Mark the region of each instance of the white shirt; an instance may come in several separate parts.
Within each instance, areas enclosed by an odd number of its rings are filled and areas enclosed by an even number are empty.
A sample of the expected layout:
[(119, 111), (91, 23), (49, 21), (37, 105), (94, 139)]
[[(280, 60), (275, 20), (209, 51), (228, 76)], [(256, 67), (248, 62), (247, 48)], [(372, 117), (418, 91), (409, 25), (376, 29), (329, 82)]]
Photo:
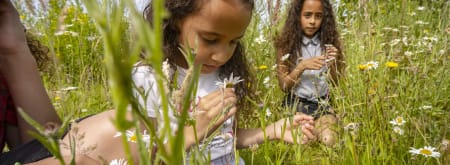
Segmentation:
[[(318, 102), (318, 98), (322, 97), (326, 95), (328, 91), (328, 86), (326, 78), (326, 73), (328, 69), (326, 65), (319, 70), (304, 70), (300, 78), (300, 83), (294, 88), (293, 92), (299, 97), (312, 101)], [(319, 38), (317, 34), (311, 38), (303, 37), (301, 45), (302, 54), (297, 54), (298, 57), (302, 57), (305, 60), (314, 57), (320, 56), (322, 52), (321, 45)], [(301, 61), (297, 60), (297, 64)]]
[[(138, 97), (140, 102), (146, 109), (149, 117), (156, 118), (159, 123), (163, 123), (160, 93), (157, 88), (155, 76), (150, 66), (135, 66), (132, 76), (133, 80), (136, 85), (136, 87), (142, 89), (146, 94), (147, 99), (144, 102), (144, 97), (140, 96), (136, 90), (135, 93)], [(225, 155), (233, 152), (234, 141), (233, 124), (234, 116), (226, 120), (218, 132), (218, 135), (212, 138), (212, 139), (206, 148), (205, 154), (211, 154), (211, 161)], [(220, 88), (216, 85), (216, 81), (221, 81), (218, 75), (218, 71), (210, 74), (200, 74), (198, 84), (196, 95), (196, 103), (199, 98), (203, 97)], [(177, 84), (181, 85), (186, 75), (186, 70), (180, 67), (177, 67)], [(169, 108), (170, 126), (172, 130), (177, 130), (177, 117), (174, 116), (174, 112)], [(202, 143), (199, 148), (203, 147)]]

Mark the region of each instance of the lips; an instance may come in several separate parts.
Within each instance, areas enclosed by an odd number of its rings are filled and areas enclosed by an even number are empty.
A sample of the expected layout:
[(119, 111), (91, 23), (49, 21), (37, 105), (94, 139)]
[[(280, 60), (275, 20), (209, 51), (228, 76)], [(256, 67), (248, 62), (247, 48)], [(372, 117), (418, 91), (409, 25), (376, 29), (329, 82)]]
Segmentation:
[(210, 72), (213, 71), (217, 70), (219, 67), (220, 66), (214, 65), (203, 64), (202, 69), (202, 70)]

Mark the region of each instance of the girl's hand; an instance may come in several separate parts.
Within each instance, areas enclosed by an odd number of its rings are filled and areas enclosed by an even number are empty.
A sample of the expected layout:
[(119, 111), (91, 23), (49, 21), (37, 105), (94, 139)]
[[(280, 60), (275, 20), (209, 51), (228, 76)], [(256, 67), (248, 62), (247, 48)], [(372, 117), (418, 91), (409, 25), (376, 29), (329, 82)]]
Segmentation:
[(18, 12), (12, 4), (10, 0), (0, 0), (0, 34), (2, 35), (0, 38), (0, 55), (2, 56), (4, 55), (15, 54), (19, 52), (24, 48), (28, 49), (27, 46), (25, 34), (24, 32), (25, 30), (24, 26), (21, 24)]
[(336, 59), (339, 54), (339, 50), (334, 46), (329, 44), (325, 44), (326, 60), (328, 62)]
[(297, 66), (297, 68), (300, 67), (307, 70), (320, 70), (325, 64), (325, 60), (326, 60), (325, 56), (316, 56), (318, 57), (314, 57), (306, 59), (301, 60), (301, 61)]
[[(313, 134), (314, 126), (314, 122), (313, 117), (307, 115), (301, 114), (299, 114), (294, 116), (292, 121), (290, 121), (286, 118), (280, 120), (275, 123), (274, 124), (274, 136), (277, 139), (281, 139), (289, 143), (294, 143), (295, 141), (298, 143), (304, 144), (316, 139), (315, 135)], [(298, 132), (294, 132), (298, 129), (300, 129)], [(299, 131), (301, 130), (301, 134)]]
[[(233, 89), (231, 88), (226, 88), (224, 89), (220, 89), (205, 96), (200, 99), (196, 110), (193, 114), (195, 121), (196, 119), (195, 125), (196, 129), (197, 137), (201, 139), (205, 137), (216, 129), (222, 124), (229, 118), (235, 114), (237, 110), (236, 104), (237, 102), (237, 98)], [(191, 138), (190, 136), (185, 138)]]

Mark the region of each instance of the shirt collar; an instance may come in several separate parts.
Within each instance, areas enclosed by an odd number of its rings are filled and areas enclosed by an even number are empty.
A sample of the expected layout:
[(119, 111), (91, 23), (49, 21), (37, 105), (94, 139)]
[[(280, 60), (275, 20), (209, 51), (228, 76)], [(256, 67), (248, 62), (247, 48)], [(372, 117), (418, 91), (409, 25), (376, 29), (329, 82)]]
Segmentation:
[(320, 43), (319, 34), (316, 34), (312, 37), (314, 38), (303, 37), (302, 43), (304, 44), (302, 45), (307, 45), (312, 43), (314, 45), (318, 45)]

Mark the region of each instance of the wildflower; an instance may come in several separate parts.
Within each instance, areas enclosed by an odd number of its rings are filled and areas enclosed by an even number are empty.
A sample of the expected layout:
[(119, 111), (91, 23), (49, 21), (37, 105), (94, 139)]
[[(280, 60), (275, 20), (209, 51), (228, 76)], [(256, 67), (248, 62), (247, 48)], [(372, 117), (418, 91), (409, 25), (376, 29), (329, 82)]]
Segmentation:
[(110, 161), (109, 165), (128, 165), (128, 162), (124, 159), (115, 159), (111, 161)]
[(440, 153), (435, 151), (434, 152), (435, 148), (430, 146), (425, 146), (425, 147), (417, 149), (410, 147), (412, 148), (408, 151), (412, 154), (415, 155), (423, 155), (427, 157), (431, 157), (429, 156), (436, 158), (440, 157)]
[(366, 65), (368, 70), (376, 69), (378, 66), (378, 62), (374, 61), (369, 61)]
[(411, 56), (413, 53), (409, 51), (407, 51), (403, 54), (405, 54), (405, 56)]
[(283, 55), (281, 59), (281, 61), (286, 61), (290, 56), (290, 54), (288, 53), (284, 55)]
[(272, 111), (271, 113), (270, 108), (268, 108), (264, 111), (266, 112), (266, 117), (270, 117), (272, 115)]
[(266, 65), (262, 65), (258, 67), (258, 69), (263, 70), (268, 68)]
[(358, 68), (362, 71), (367, 70), (367, 66), (363, 64), (360, 64), (359, 66), (358, 64)]
[(269, 80), (270, 82), (270, 77), (265, 77), (263, 81), (263, 83), (267, 89), (268, 88), (270, 87), (270, 83)]
[[(135, 131), (127, 130), (125, 134), (126, 134), (127, 140), (127, 141), (135, 143), (137, 143), (137, 135)], [(146, 145), (147, 149), (149, 147), (150, 141), (150, 136), (145, 130), (142, 135), (142, 140)], [(121, 132), (117, 132), (113, 137), (118, 137), (122, 136), (122, 133)]]
[(65, 88), (60, 89), (60, 91), (69, 91), (78, 89), (79, 88), (74, 86), (70, 86)]
[(419, 11), (421, 11), (425, 10), (425, 7), (424, 6), (420, 6), (416, 9)]
[(249, 148), (252, 152), (256, 152), (259, 147), (259, 145), (257, 144), (253, 144), (249, 146)]
[(350, 123), (348, 124), (344, 127), (345, 132), (346, 131), (351, 131), (349, 130), (357, 131), (359, 127), (359, 123)]
[(404, 134), (404, 130), (401, 128), (397, 126), (396, 125), (393, 129), (394, 132), (400, 135), (403, 135)]
[(229, 78), (226, 78), (222, 81), (218, 81), (217, 80), (216, 85), (222, 88), (232, 88), (234, 85), (239, 84), (237, 83), (244, 81), (238, 76), (234, 77), (232, 72)]
[(425, 110), (432, 109), (432, 106), (430, 105), (425, 105), (418, 108), (421, 110)]
[(387, 61), (385, 65), (389, 68), (397, 68), (399, 64), (395, 62), (389, 61), (388, 62)]
[(61, 97), (57, 96), (53, 99), (56, 101), (62, 100), (61, 99)]
[(389, 122), (393, 125), (395, 125), (400, 126), (406, 123), (406, 122), (403, 117), (399, 116), (397, 117), (393, 120)]
[(259, 44), (262, 44), (263, 42), (267, 42), (266, 41), (263, 35), (262, 34), (257, 38), (256, 37), (255, 42)]

